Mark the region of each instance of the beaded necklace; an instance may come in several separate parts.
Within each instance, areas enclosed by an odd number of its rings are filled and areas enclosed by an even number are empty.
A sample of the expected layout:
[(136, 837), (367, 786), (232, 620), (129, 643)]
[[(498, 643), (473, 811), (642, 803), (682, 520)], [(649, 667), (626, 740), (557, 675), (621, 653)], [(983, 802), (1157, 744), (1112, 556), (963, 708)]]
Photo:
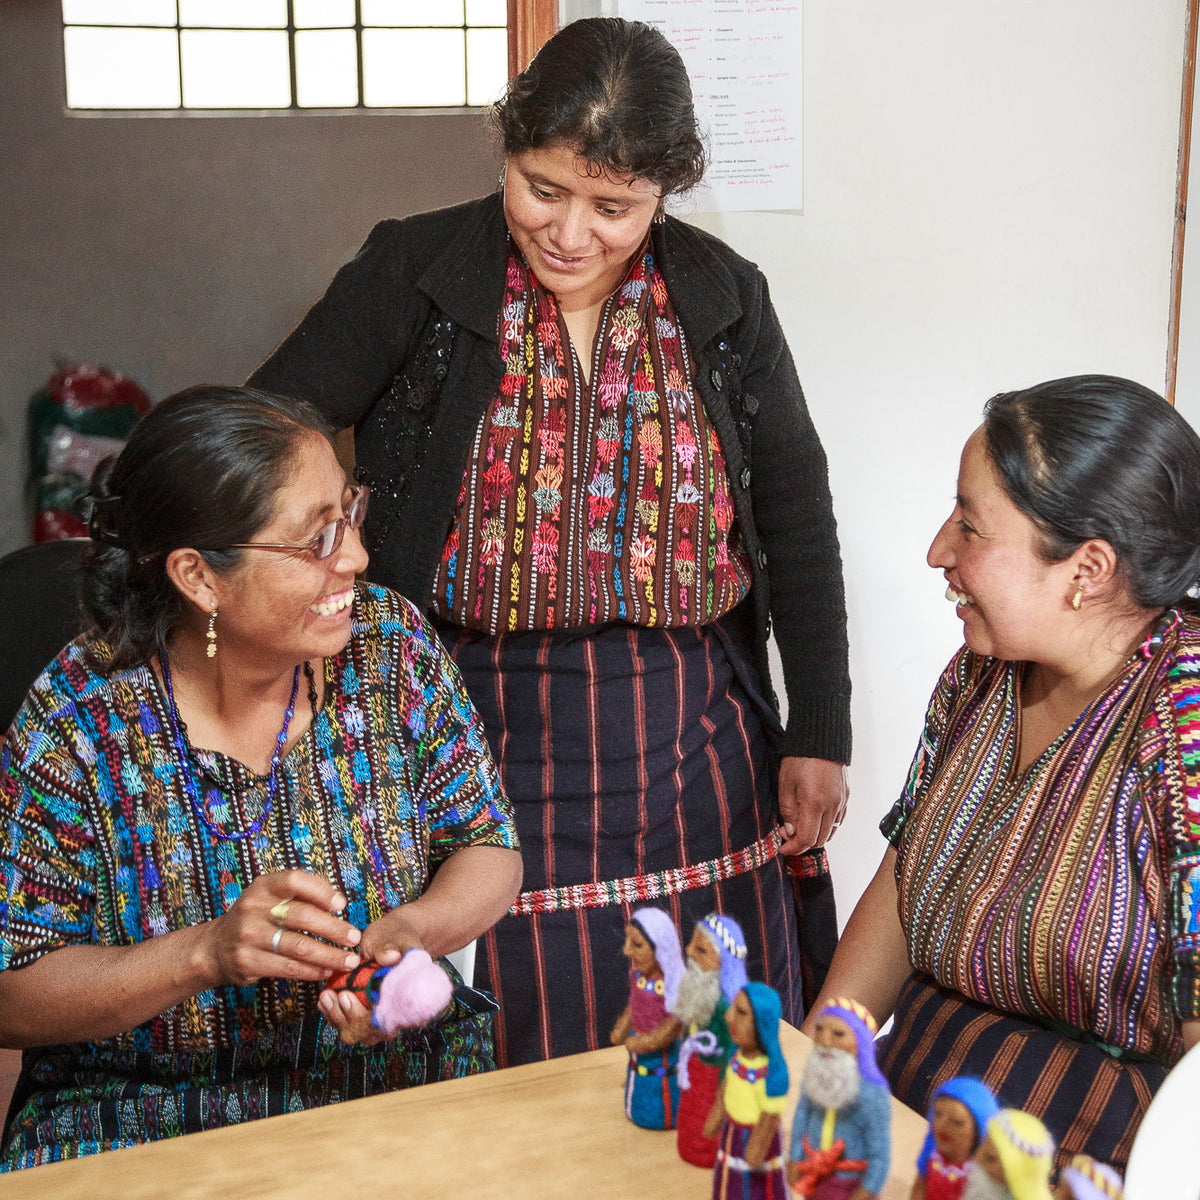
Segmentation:
[[(296, 667), (291, 695), (270, 763), (267, 784), (267, 801), (259, 818), (247, 829), (223, 830), (210, 815), (207, 807), (218, 789), (210, 788), (202, 805), (189, 764), (192, 754), (190, 744), (185, 735), (183, 723), (175, 702), (167, 652), (160, 647), (159, 655), (168, 701), (168, 714), (170, 719), (174, 748), (183, 765), (182, 775), (185, 789), (196, 815), (215, 837), (221, 840), (236, 841), (246, 840), (257, 835), (272, 811), (278, 783), (278, 768), (297, 697), (301, 670), (300, 666)], [(310, 700), (315, 710), (315, 691), (307, 662), (306, 671), (310, 684)]]
[(634, 986), (639, 989), (660, 996), (664, 994), (664, 981), (663, 977), (652, 978), (647, 976), (640, 971), (636, 971)]

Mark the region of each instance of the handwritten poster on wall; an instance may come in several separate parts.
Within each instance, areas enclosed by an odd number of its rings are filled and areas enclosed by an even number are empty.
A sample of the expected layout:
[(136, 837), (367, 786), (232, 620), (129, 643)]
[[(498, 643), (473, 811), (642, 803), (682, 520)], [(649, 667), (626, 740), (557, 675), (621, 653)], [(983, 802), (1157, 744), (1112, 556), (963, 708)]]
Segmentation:
[(619, 15), (656, 25), (681, 53), (692, 82), (697, 116), (711, 155), (706, 183), (693, 195), (697, 209), (710, 212), (802, 208), (802, 0), (618, 0)]

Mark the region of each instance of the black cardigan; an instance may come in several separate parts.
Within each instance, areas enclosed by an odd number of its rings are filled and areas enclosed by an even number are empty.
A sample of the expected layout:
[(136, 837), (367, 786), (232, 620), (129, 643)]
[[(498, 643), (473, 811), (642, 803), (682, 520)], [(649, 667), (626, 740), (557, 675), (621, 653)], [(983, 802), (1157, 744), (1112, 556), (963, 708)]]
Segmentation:
[[(338, 272), (325, 294), (250, 379), (250, 385), (311, 401), (337, 427), (355, 426), (357, 474), (375, 490), (366, 533), (372, 550), (371, 577), (427, 608), (443, 544), (452, 522), (469, 447), (480, 418), (497, 393), (503, 372), (497, 329), (504, 287), (507, 231), (498, 193), (469, 203), (377, 225), (358, 254)], [(850, 761), (850, 689), (843, 580), (825, 459), (761, 271), (719, 240), (670, 216), (652, 231), (653, 252), (695, 361), (695, 386), (724, 449), (737, 518), (754, 571), (747, 612), (757, 665), (771, 698), (766, 645), (773, 617), (790, 714), (779, 753)]]

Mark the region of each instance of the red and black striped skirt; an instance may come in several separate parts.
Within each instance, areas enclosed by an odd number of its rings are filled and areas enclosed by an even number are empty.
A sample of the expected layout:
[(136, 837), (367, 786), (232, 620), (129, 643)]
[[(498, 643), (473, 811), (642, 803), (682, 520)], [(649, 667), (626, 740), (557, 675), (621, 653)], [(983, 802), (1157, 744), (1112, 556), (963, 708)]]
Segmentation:
[(440, 631), (483, 721), (514, 811), (524, 859), (524, 891), (515, 909), (480, 941), (475, 983), (494, 992), (498, 1002), (497, 1059), (504, 1066), (608, 1046), (608, 1034), (628, 999), (627, 966), (622, 956), (625, 922), (632, 909), (646, 903), (663, 908), (677, 922), (685, 945), (695, 922), (714, 909), (738, 919), (747, 935), (749, 975), (779, 990), (784, 1019), (802, 1019), (801, 974), (791, 884), (777, 852), (776, 800), (765, 724), (778, 720), (766, 702), (745, 646), (721, 624), (663, 630), (618, 625), (591, 632), (521, 633), (490, 637), (454, 628)]
[(1028, 1111), (1042, 1120), (1054, 1138), (1060, 1168), (1081, 1153), (1123, 1169), (1139, 1124), (1169, 1068), (1160, 1062), (1117, 1057), (1101, 1046), (972, 1001), (922, 975), (912, 975), (897, 998), (893, 1031), (879, 1042), (879, 1060), (894, 1097), (924, 1115), (933, 1091), (950, 1077), (966, 1075), (983, 1080), (1004, 1106)]

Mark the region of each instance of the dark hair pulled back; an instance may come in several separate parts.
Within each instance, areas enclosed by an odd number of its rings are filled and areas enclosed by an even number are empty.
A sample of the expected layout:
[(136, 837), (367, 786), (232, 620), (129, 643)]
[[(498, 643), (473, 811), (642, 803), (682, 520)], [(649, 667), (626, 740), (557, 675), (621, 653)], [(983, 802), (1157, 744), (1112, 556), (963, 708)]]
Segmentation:
[(550, 39), (492, 109), (492, 118), (508, 156), (561, 143), (577, 150), (597, 175), (603, 173), (649, 180), (666, 196), (693, 188), (704, 177), (705, 153), (696, 125), (690, 78), (678, 52), (658, 30), (642, 22), (599, 16), (571, 22)]
[(330, 437), (330, 430), (318, 412), (305, 403), (246, 388), (199, 385), (158, 403), (134, 428), (121, 453), (100, 463), (91, 481), (89, 531), (94, 544), (84, 558), (81, 583), (83, 607), (95, 635), (109, 647), (109, 655), (91, 665), (108, 671), (147, 661), (165, 643), (184, 612), (184, 601), (165, 571), (166, 554), (181, 547), (195, 547), (216, 571), (228, 571), (241, 559), (243, 551), (219, 548), (251, 540), (272, 518), (277, 490), (285, 484), (299, 444), (313, 436)]
[(1200, 581), (1200, 438), (1184, 418), (1156, 392), (1128, 380), (1106, 375), (1083, 375), (1059, 379), (993, 397), (985, 407), (984, 433), (987, 450), (1010, 499), (1041, 530), (1041, 552), (1046, 561), (1062, 561), (1087, 539), (1099, 538), (1111, 544), (1135, 604), (1156, 609), (1180, 605)]

